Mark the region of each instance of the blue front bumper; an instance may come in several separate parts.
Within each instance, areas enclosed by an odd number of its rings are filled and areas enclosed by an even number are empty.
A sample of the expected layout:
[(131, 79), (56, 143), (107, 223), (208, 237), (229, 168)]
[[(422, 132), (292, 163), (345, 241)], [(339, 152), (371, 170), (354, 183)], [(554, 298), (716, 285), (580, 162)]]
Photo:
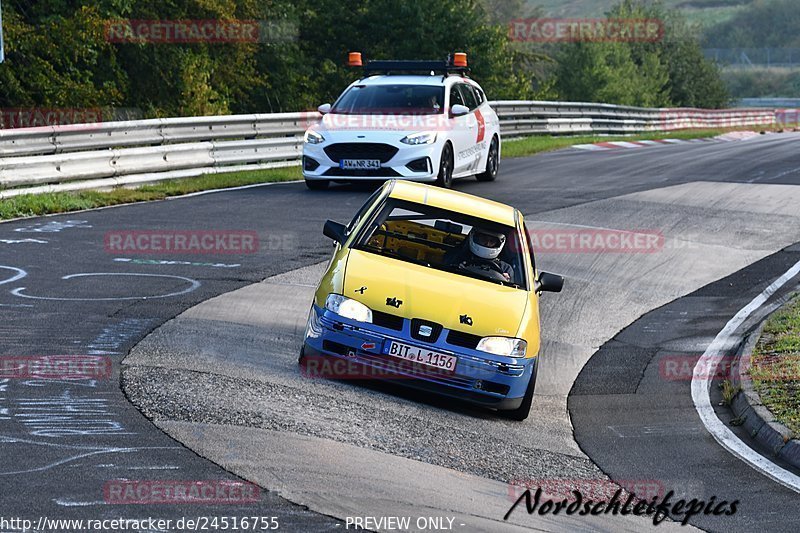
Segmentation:
[[(521, 404), (530, 380), (535, 378), (537, 358), (512, 358), (499, 356), (447, 343), (449, 330), (443, 329), (435, 342), (424, 342), (413, 338), (411, 334), (411, 321), (407, 319), (402, 320), (402, 329), (393, 329), (347, 319), (314, 305), (311, 312), (304, 347), (304, 354), (308, 357), (329, 357), (366, 367), (373, 371), (362, 374), (371, 378), (388, 379), (407, 386), (434, 392), (466, 401), (502, 410), (515, 409)], [(445, 372), (428, 366), (412, 365), (387, 354), (391, 340), (441, 353), (456, 356), (458, 361), (454, 372)]]

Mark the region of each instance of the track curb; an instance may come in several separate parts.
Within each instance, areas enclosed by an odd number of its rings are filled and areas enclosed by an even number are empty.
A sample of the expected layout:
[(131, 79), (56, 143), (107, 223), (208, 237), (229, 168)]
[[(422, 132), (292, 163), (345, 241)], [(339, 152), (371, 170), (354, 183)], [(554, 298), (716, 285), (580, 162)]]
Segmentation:
[(737, 370), (733, 374), (734, 386), (738, 386), (740, 390), (733, 399), (731, 403), (731, 408), (735, 416), (734, 421), (742, 426), (751, 437), (765, 448), (770, 450), (774, 457), (779, 458), (794, 467), (800, 469), (800, 440), (784, 425), (777, 421), (769, 409), (763, 405), (760, 396), (753, 385), (749, 372), (753, 352), (760, 338), (767, 321), (772, 314), (771, 312), (741, 343), (737, 356), (738, 361)]

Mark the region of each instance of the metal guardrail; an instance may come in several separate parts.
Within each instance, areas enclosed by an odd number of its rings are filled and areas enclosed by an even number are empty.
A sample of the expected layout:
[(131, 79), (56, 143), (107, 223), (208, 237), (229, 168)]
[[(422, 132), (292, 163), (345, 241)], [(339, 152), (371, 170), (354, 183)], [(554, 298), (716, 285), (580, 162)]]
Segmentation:
[[(317, 112), (265, 114), (157, 119), (0, 130), (0, 198), (32, 193), (131, 186), (205, 174), (292, 165), (298, 164), (302, 150), (302, 135), (306, 128), (321, 119)], [(776, 111), (767, 109), (702, 110), (694, 109), (654, 109), (585, 103), (533, 101), (491, 101), (501, 120), (501, 134), (506, 138), (535, 135), (620, 134), (693, 128), (711, 128), (772, 125), (776, 123)]]

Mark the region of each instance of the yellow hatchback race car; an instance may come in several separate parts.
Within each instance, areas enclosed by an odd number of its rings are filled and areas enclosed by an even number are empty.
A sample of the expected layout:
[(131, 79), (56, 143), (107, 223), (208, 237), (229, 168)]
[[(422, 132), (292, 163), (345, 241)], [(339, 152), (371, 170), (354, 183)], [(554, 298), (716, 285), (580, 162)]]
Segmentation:
[(308, 320), (300, 360), (305, 372), (334, 378), (387, 379), (497, 409), (510, 418), (523, 421), (528, 415), (534, 393), (540, 345), (539, 294), (543, 291), (559, 292), (564, 284), (561, 276), (537, 271), (530, 239), (521, 213), (515, 208), (471, 195), (420, 184), (392, 180), (376, 191), (347, 226), (327, 220), (323, 233), (336, 242), (335, 252), (316, 292)]

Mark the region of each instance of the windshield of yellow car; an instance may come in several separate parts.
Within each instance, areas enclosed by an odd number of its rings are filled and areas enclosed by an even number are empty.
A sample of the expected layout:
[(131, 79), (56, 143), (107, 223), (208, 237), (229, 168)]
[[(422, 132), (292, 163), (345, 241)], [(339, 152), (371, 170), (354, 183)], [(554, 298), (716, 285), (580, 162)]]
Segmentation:
[[(353, 248), (398, 260), (506, 286), (527, 289), (523, 255), (525, 249), (516, 228), (465, 215), (424, 205), (389, 199), (384, 206), (364, 228), (354, 242)], [(502, 249), (496, 259), (485, 259), (472, 253), (469, 243), (469, 236), (473, 228), (505, 236)]]

